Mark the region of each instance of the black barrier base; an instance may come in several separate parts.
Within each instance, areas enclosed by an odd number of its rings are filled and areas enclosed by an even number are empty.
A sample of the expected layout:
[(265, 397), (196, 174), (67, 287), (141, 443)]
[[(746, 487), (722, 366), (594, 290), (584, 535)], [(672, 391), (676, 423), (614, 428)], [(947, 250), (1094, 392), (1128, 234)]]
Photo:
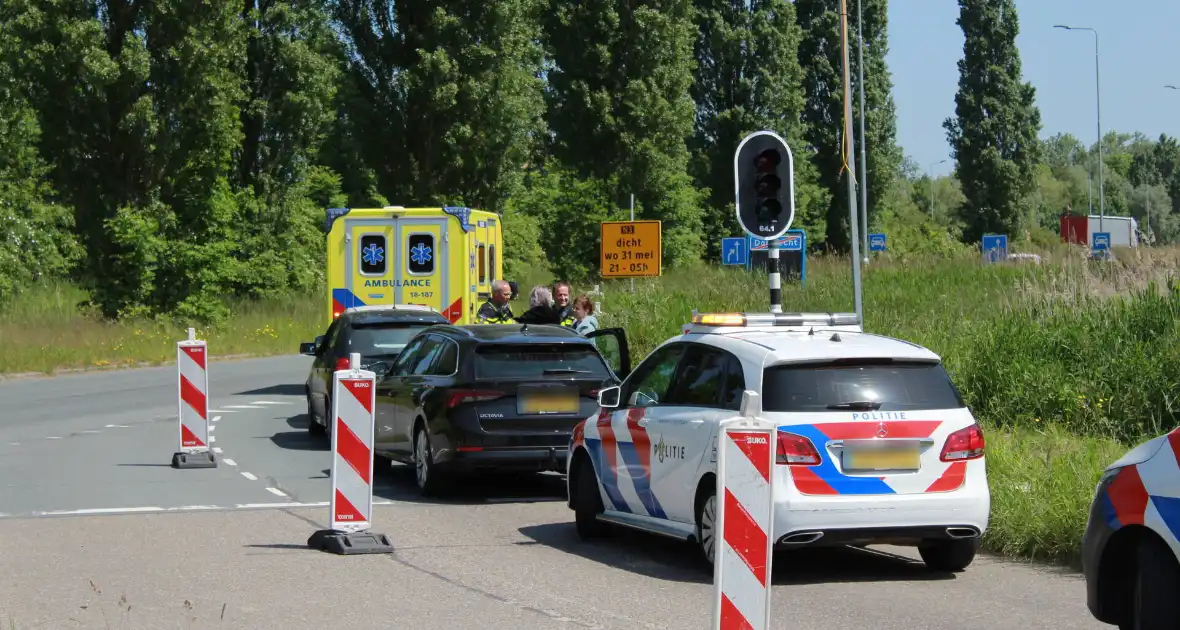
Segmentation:
[(394, 549), (392, 543), (387, 535), (368, 532), (344, 532), (332, 530), (321, 530), (314, 533), (308, 540), (308, 547), (341, 555), (393, 553)]
[(217, 468), (218, 464), (213, 451), (206, 451), (204, 452), (195, 452), (191, 453), (181, 452), (174, 453), (171, 466), (178, 469)]

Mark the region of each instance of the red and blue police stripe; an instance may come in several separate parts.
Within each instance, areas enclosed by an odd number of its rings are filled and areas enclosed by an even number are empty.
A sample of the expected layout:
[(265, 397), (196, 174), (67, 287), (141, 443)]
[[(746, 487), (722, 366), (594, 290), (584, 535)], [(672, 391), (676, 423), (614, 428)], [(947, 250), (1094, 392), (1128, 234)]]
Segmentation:
[[(890, 485), (885, 477), (843, 474), (825, 446), (829, 441), (871, 439), (878, 437), (878, 431), (884, 427), (889, 438), (914, 439), (930, 438), (944, 423), (939, 420), (907, 420), (880, 422), (853, 421), (814, 424), (780, 425), (778, 430), (806, 437), (820, 454), (820, 464), (813, 466), (789, 466), (791, 476), (797, 491), (807, 495), (881, 495), (898, 494), (898, 490)], [(965, 479), (967, 462), (951, 462), (938, 478), (923, 491), (924, 493), (953, 491), (961, 487)]]
[(1107, 524), (1113, 531), (1129, 525), (1161, 525), (1169, 531), (1175, 540), (1180, 541), (1180, 427), (1170, 432), (1159, 450), (1149, 459), (1139, 464), (1126, 466), (1118, 470), (1111, 482), (1106, 484), (1098, 499)]
[(665, 519), (666, 513), (651, 488), (651, 441), (646, 429), (638, 424), (646, 411), (641, 408), (626, 410), (626, 416), (623, 439), (620, 439), (613, 422), (613, 414), (603, 410), (593, 424), (595, 436), (588, 436), (583, 429), (575, 434), (574, 445), (584, 444), (590, 456), (612, 510), (625, 513), (635, 512), (625, 499), (619, 484), (619, 461), (621, 457), (627, 476), (632, 482), (634, 490), (648, 516)]

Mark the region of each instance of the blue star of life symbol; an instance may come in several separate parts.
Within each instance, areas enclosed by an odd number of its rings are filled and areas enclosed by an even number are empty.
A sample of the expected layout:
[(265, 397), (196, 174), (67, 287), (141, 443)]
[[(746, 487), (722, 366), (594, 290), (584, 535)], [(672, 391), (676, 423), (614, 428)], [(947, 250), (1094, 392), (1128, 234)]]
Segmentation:
[(362, 255), (364, 262), (374, 265), (384, 260), (384, 253), (382, 248), (374, 244), (371, 244), (362, 250)]
[(431, 248), (420, 243), (411, 249), (411, 260), (415, 263), (421, 265), (430, 261), (432, 257)]

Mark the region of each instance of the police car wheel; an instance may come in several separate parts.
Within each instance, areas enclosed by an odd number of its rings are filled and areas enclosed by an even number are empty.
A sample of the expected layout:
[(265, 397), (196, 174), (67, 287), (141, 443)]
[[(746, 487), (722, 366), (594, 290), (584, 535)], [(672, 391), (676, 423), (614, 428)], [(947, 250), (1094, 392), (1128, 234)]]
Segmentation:
[(936, 571), (947, 572), (960, 572), (972, 563), (980, 544), (979, 538), (945, 541), (933, 541), (921, 544), (918, 548), (919, 553), (928, 568)]
[(1130, 619), (1127, 624), (1120, 624), (1120, 628), (1133, 628), (1137, 630), (1148, 630), (1180, 628), (1180, 607), (1175, 604), (1176, 593), (1180, 592), (1180, 564), (1169, 547), (1155, 536), (1146, 536), (1140, 540), (1137, 551), (1136, 571)]
[(700, 547), (703, 559), (711, 566), (713, 565), (716, 545), (716, 491), (712, 490), (698, 501), (697, 510), (697, 540)]
[(578, 458), (577, 481), (573, 490), (572, 502), (575, 510), (575, 520), (577, 532), (580, 537), (586, 539), (600, 537), (607, 532), (607, 525), (597, 519), (597, 515), (603, 513), (604, 508), (599, 491), (594, 470), (588, 459), (584, 456)]

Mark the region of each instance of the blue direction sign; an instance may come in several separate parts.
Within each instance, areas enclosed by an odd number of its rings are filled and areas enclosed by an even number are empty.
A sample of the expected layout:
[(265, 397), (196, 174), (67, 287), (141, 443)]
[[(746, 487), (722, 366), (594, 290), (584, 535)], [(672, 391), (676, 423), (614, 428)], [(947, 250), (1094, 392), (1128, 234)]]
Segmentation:
[(1008, 239), (1007, 235), (985, 234), (982, 238), (982, 247), (984, 259), (992, 263), (1007, 259), (1008, 253)]
[(1095, 251), (1108, 251), (1110, 248), (1110, 240), (1111, 236), (1110, 233), (1104, 232), (1094, 232), (1092, 239), (1092, 249)]
[(726, 265), (735, 265), (746, 266), (748, 261), (747, 238), (743, 237), (722, 238), (722, 262)]
[(870, 251), (887, 251), (887, 236), (883, 233), (871, 233), (869, 236), (869, 247)]

